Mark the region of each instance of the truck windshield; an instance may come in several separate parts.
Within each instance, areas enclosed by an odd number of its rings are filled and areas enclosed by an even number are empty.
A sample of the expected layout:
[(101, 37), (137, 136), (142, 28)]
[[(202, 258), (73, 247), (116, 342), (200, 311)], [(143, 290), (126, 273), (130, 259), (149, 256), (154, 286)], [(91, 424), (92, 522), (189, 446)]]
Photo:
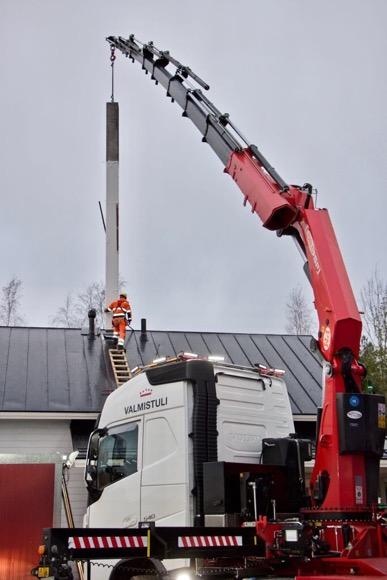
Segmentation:
[(109, 485), (136, 472), (137, 472), (138, 429), (138, 423), (131, 423), (108, 429), (106, 435), (100, 439), (98, 454), (97, 471), (97, 486), (100, 490)]

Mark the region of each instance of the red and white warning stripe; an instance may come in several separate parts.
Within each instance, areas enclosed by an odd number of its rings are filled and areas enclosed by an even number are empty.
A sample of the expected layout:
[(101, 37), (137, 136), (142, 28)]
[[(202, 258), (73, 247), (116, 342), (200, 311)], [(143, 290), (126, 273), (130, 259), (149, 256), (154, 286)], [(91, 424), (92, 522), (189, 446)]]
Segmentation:
[(68, 548), (79, 549), (104, 549), (127, 548), (147, 548), (147, 536), (102, 536), (98, 537), (76, 536), (74, 537), (69, 537), (68, 542)]
[(214, 547), (234, 547), (243, 545), (242, 538), (241, 536), (182, 536), (178, 538), (178, 547), (191, 548)]

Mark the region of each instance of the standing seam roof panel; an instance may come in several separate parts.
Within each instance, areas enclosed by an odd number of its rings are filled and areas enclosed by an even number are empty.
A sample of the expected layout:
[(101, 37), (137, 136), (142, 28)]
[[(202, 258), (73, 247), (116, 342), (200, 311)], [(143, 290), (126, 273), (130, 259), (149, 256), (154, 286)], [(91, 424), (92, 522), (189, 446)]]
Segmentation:
[(48, 368), (49, 400), (49, 409), (53, 411), (63, 411), (67, 409), (71, 403), (70, 394), (68, 370), (65, 345), (65, 332), (62, 328), (58, 333), (53, 329), (49, 329), (47, 337), (48, 341), (47, 345), (48, 349)]
[(203, 333), (203, 338), (208, 348), (209, 354), (214, 355), (225, 356), (225, 362), (231, 363), (231, 361), (229, 356), (223, 345), (220, 340), (218, 334), (208, 333)]
[(173, 348), (176, 353), (183, 352), (188, 352), (189, 350), (189, 345), (186, 338), (185, 334), (181, 332), (169, 332), (169, 338), (172, 344)]
[(48, 371), (47, 348), (47, 331), (44, 329), (29, 329), (28, 367), (27, 386), (26, 401), (26, 408), (35, 411), (42, 411), (48, 407)]
[(104, 351), (104, 344), (101, 337), (91, 340), (87, 336), (83, 340), (83, 349), (85, 364), (85, 371), (87, 372), (88, 384), (88, 396), (85, 402), (86, 407), (83, 411), (101, 411), (107, 392), (113, 388), (113, 381), (108, 371), (106, 357)]
[(10, 341), (10, 337), (11, 329), (7, 327), (1, 327), (0, 330), (0, 404), (2, 408), (5, 402), (5, 398), (6, 382), (9, 355)]
[(90, 383), (87, 370), (87, 365), (83, 364), (85, 358), (87, 363), (83, 350), (84, 345), (81, 334), (77, 332), (69, 332), (65, 334), (66, 347), (68, 366), (68, 373), (70, 388), (70, 395), (71, 407), (85, 409), (90, 408), (92, 404), (90, 392)]
[(247, 357), (250, 365), (260, 364), (269, 365), (268, 361), (266, 359), (263, 354), (259, 350), (253, 340), (251, 335), (236, 334), (235, 338), (243, 353), (244, 357)]
[(154, 341), (156, 352), (156, 357), (167, 356), (174, 356), (177, 354), (173, 347), (173, 346), (170, 340), (167, 332), (157, 331), (152, 331), (152, 336)]
[[(126, 347), (127, 358), (130, 366), (132, 368), (136, 366), (144, 364), (142, 355), (141, 351), (139, 351), (135, 334), (135, 332), (130, 332), (127, 336), (125, 345)], [(149, 332), (148, 335), (149, 337)]]
[(6, 380), (6, 385), (4, 403), (4, 410), (21, 410), (25, 408), (27, 381), (27, 367), (28, 345), (28, 330), (24, 328), (13, 328), (10, 335), (9, 353)]
[(186, 331), (185, 335), (189, 345), (190, 345), (190, 351), (196, 354), (205, 356), (207, 353), (207, 349), (201, 333), (187, 332)]
[[(233, 364), (240, 364), (243, 366), (250, 366), (251, 364), (241, 347), (237, 341), (235, 335), (228, 335), (224, 333), (219, 334), (219, 338), (227, 352), (230, 359)], [(238, 363), (235, 362), (238, 361)]]

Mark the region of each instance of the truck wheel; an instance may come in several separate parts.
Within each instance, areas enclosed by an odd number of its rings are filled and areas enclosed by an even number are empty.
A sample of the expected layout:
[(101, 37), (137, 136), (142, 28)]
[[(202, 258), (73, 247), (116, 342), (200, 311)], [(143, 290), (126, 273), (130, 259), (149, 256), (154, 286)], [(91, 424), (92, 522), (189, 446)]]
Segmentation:
[[(157, 580), (166, 574), (166, 569), (160, 561), (152, 558), (148, 559), (133, 558), (128, 560), (122, 560), (115, 565), (109, 577), (109, 580)], [(140, 574), (139, 575), (139, 570), (144, 573)], [(145, 573), (149, 570), (149, 574)]]

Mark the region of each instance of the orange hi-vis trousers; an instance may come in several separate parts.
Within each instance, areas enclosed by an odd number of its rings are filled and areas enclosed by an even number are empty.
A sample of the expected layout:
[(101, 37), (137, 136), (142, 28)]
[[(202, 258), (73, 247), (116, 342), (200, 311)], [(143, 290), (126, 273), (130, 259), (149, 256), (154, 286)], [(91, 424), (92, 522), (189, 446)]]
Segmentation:
[(118, 340), (118, 346), (124, 346), (126, 333), (126, 320), (124, 316), (120, 317), (115, 316), (112, 320), (113, 330), (113, 334)]

